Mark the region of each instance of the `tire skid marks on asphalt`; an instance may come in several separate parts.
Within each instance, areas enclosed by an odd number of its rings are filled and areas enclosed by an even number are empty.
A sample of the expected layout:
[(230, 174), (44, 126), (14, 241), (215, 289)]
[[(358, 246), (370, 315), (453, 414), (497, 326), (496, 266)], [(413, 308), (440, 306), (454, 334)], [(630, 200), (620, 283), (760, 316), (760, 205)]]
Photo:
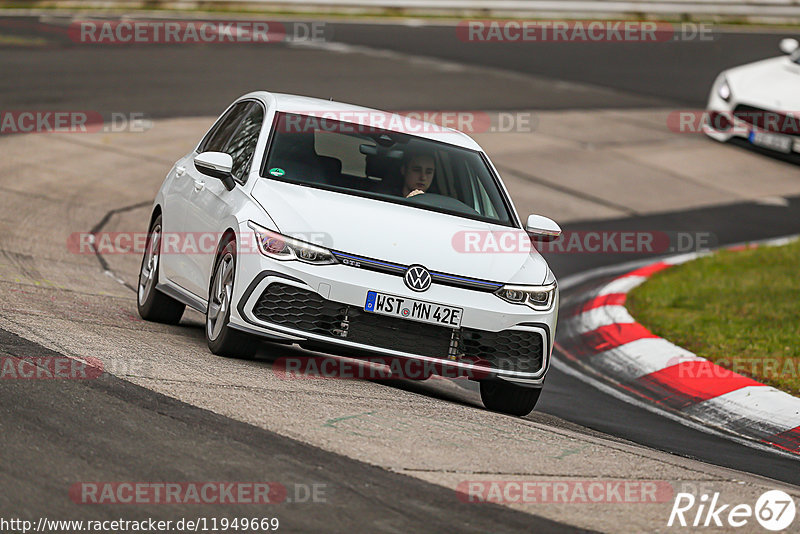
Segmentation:
[(768, 435), (773, 435), (800, 428), (800, 403), (796, 397), (772, 387), (760, 384), (743, 387), (704, 401), (686, 410), (689, 414), (701, 413), (713, 414), (720, 422), (723, 427), (735, 428), (742, 419), (750, 421), (765, 421), (765, 427), (770, 430)]
[(641, 338), (628, 343), (596, 354), (590, 357), (591, 365), (601, 368), (606, 373), (620, 377), (627, 381), (632, 381), (680, 362), (697, 360), (704, 361), (704, 359), (662, 338), (652, 337), (654, 338)]
[[(624, 306), (627, 293), (661, 270), (704, 256), (710, 253), (691, 253), (672, 257), (639, 267), (580, 297), (564, 323), (566, 335), (564, 343), (572, 356), (603, 375), (611, 378), (622, 387), (664, 408), (709, 425), (795, 453), (800, 455), (800, 399), (722, 367), (655, 335), (633, 318)], [(728, 248), (735, 250), (760, 246), (776, 246), (788, 243), (792, 239), (784, 237), (759, 243)]]
[(617, 323), (605, 325), (598, 328), (581, 334), (580, 338), (583, 343), (595, 351), (607, 351), (641, 339), (654, 338), (658, 337), (640, 324), (635, 322), (628, 322), (624, 323)]
[(761, 384), (752, 379), (725, 369), (707, 360), (700, 358), (697, 360), (682, 362), (642, 376), (637, 381), (637, 388), (649, 392), (660, 403), (679, 409), (683, 409), (687, 407), (745, 387)]
[(597, 330), (610, 325), (634, 323), (635, 322), (633, 318), (625, 307), (621, 305), (609, 305), (591, 309), (580, 314), (573, 319), (574, 331), (579, 334), (583, 334)]
[(617, 278), (605, 286), (601, 288), (597, 294), (597, 296), (601, 296), (614, 293), (627, 293), (647, 280), (647, 276), (627, 275)]
[(764, 441), (772, 445), (788, 451), (795, 452), (800, 449), (800, 426), (799, 426), (788, 431), (775, 435)]
[(623, 306), (625, 303), (627, 295), (626, 293), (611, 293), (594, 297), (581, 306), (575, 309), (571, 315), (577, 315), (590, 310), (606, 306)]

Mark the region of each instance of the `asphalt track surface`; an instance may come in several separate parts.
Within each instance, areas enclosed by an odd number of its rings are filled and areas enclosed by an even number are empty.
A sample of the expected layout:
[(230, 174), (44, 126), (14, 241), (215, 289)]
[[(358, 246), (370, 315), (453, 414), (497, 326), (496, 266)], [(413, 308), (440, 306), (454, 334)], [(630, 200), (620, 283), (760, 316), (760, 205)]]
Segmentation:
[[(457, 38), (453, 27), (377, 27), (373, 25), (350, 25), (333, 27), (334, 39), (341, 42), (399, 51), (410, 54), (454, 60), (482, 66), (500, 68), (556, 80), (596, 85), (674, 105), (689, 106), (693, 109), (705, 107), (709, 88), (717, 73), (726, 68), (778, 55), (777, 42), (784, 37), (796, 37), (796, 32), (759, 33), (723, 30), (712, 26), (705, 27), (709, 40), (696, 38), (690, 40), (649, 43), (637, 42), (573, 43), (535, 42), (465, 42)], [(565, 101), (552, 93), (548, 95), (532, 95), (536, 109), (589, 108), (596, 106), (590, 99)], [(621, 95), (614, 107), (623, 108), (638, 105)], [(506, 105), (500, 96), (494, 103), (501, 109)], [(689, 39), (693, 33), (690, 25), (683, 34)]]
[[(434, 485), (355, 461), (197, 408), (105, 374), (96, 380), (76, 381), (9, 381), (0, 388), (0, 416), (5, 460), (1, 469), (5, 489), (0, 504), (5, 516), (75, 518), (75, 505), (65, 498), (62, 480), (160, 480), (279, 481), (286, 489), (286, 502), (267, 509), (292, 532), (356, 532), (368, 525), (377, 530), (393, 532), (400, 528), (422, 531), (523, 531), (532, 528), (542, 532), (574, 531), (567, 526), (495, 505), (479, 506), (464, 504)], [(207, 507), (183, 504), (171, 506), (137, 506), (125, 519), (173, 520), (179, 517), (253, 517), (250, 505), (216, 505), (211, 513)], [(0, 352), (23, 357), (56, 357), (60, 354), (0, 329)], [(97, 506), (89, 512), (94, 520), (112, 520), (121, 517), (118, 508)], [(310, 481), (324, 489), (326, 502), (299, 502), (307, 498), (306, 487)]]
[[(711, 29), (711, 40), (674, 41), (663, 43), (472, 43), (460, 41), (454, 26), (413, 26), (378, 24), (327, 23), (323, 36), (335, 42), (522, 73), (550, 82), (539, 90), (522, 93), (500, 85), (487, 94), (472, 92), (469, 77), (454, 76), (453, 85), (461, 90), (431, 86), (424, 76), (417, 77), (412, 70), (401, 72), (375, 70), (375, 81), (370, 87), (350, 85), (341, 75), (341, 62), (320, 60), (313, 50), (295, 49), (285, 58), (277, 57), (264, 62), (263, 45), (172, 46), (168, 45), (102, 46), (81, 44), (68, 37), (65, 25), (42, 24), (33, 16), (0, 19), (3, 34), (46, 38), (46, 47), (2, 54), (3, 71), (14, 74), (0, 79), (4, 107), (11, 109), (39, 104), (71, 106), (91, 104), (91, 110), (110, 111), (122, 109), (143, 111), (154, 117), (199, 116), (218, 114), (218, 102), (231, 100), (260, 86), (278, 92), (292, 92), (388, 109), (490, 109), (495, 110), (625, 108), (664, 106), (702, 110), (706, 102), (708, 88), (719, 71), (739, 64), (779, 55), (777, 44), (781, 38), (797, 36), (791, 31), (752, 32)], [(554, 82), (575, 82), (609, 90), (614, 93), (573, 92), (561, 85), (554, 91)]]
[[(0, 72), (15, 74), (0, 78), (3, 108), (137, 110), (154, 117), (213, 115), (234, 98), (255, 88), (304, 93), (392, 109), (587, 109), (609, 106), (607, 89), (612, 90), (615, 107), (681, 106), (702, 107), (709, 82), (723, 67), (774, 55), (780, 34), (726, 33), (713, 42), (672, 43), (662, 46), (555, 44), (520, 45), (466, 44), (456, 40), (452, 28), (334, 24), (333, 38), (341, 42), (532, 74), (545, 80), (583, 82), (604, 89), (600, 91), (520, 94), (502, 86), (493, 94), (448, 91), (428, 85), (413, 72), (393, 72), (388, 84), (383, 77), (378, 91), (355, 85), (337, 76), (337, 69), (354, 58), (344, 55), (337, 57), (310, 48), (279, 47), (268, 64), (257, 46), (173, 47), (150, 45), (128, 48), (79, 46), (56, 35), (46, 47), (0, 48)], [(0, 389), (0, 428), (5, 451), (13, 451), (15, 462), (3, 461), (2, 473), (20, 489), (2, 498), (4, 506), (36, 516), (64, 497), (58, 479), (92, 478), (87, 472), (106, 479), (157, 478), (201, 469), (205, 479), (234, 480), (271, 476), (285, 480), (335, 480), (338, 491), (330, 507), (285, 508), (279, 516), (302, 530), (358, 530), (359, 525), (389, 523), (394, 516), (402, 526), (422, 530), (563, 530), (565, 526), (504, 508), (460, 506), (454, 499), (441, 497), (436, 486), (366, 465), (175, 401), (107, 375), (93, 384), (53, 382), (25, 386), (24, 392), (8, 381)], [(800, 485), (797, 462), (690, 429), (614, 398), (552, 368), (537, 411), (658, 449)], [(800, 198), (791, 198), (787, 207), (745, 204), (590, 223), (592, 229), (633, 230), (710, 231), (721, 245), (800, 232)], [(637, 258), (617, 255), (564, 255), (547, 258), (559, 278)], [(8, 332), (0, 332), (0, 351), (38, 353), (46, 349)], [(84, 447), (87, 437), (106, 443), (112, 454), (97, 458)], [(12, 34), (40, 35), (15, 21)], [(141, 516), (175, 515), (155, 508), (141, 510)], [(42, 413), (55, 414), (56, 426), (36, 418)], [(566, 225), (567, 230), (586, 228), (589, 222)], [(38, 480), (46, 480), (50, 486), (44, 494)], [(681, 69), (664, 68), (680, 62)]]

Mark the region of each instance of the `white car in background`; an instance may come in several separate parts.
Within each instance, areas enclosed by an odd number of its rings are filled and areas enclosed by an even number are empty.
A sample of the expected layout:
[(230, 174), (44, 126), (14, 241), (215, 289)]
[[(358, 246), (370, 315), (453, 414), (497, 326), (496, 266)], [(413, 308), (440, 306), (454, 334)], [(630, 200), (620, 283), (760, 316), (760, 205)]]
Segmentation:
[[(489, 409), (522, 416), (534, 409), (550, 363), (559, 301), (555, 276), (535, 248), (469, 253), (459, 249), (454, 238), (468, 231), (478, 238), (492, 234), (505, 243), (529, 243), (531, 234), (545, 240), (557, 237), (561, 230), (552, 220), (532, 214), (523, 225), (494, 166), (476, 142), (463, 133), (414, 121), (411, 128), (375, 128), (373, 118), (387, 119), (386, 124), (409, 125), (409, 118), (350, 105), (296, 96), (255, 92), (240, 98), (224, 112), (192, 152), (177, 161), (155, 197), (138, 289), (138, 310), (143, 319), (176, 324), (187, 305), (206, 314), (205, 337), (212, 353), (250, 358), (256, 351), (254, 337), (352, 356), (365, 354), (437, 364), (442, 369), (459, 370), (480, 381), (481, 399)], [(408, 170), (425, 153), (433, 182), (419, 183), (424, 192), (402, 193)], [(188, 238), (200, 247), (183, 248)]]
[(731, 68), (721, 73), (713, 84), (708, 101), (705, 132), (715, 140), (726, 142), (734, 138), (741, 138), (756, 146), (785, 154), (800, 153), (800, 45), (796, 39), (783, 39), (780, 43), (780, 49), (785, 55)]

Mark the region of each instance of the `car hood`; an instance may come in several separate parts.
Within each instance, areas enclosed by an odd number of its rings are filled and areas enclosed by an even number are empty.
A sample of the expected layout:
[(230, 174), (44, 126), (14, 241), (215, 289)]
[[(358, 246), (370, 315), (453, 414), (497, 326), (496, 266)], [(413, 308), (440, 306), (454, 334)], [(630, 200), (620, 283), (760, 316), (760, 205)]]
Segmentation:
[(767, 109), (779, 111), (800, 111), (800, 65), (792, 62), (788, 56), (781, 56), (737, 67), (725, 72), (735, 101)]
[[(496, 252), (485, 239), (487, 232), (508, 232), (507, 244), (528, 238), (523, 230), (458, 217), (382, 201), (271, 180), (262, 179), (253, 187), (252, 196), (268, 213), (281, 233), (302, 240), (321, 244), (333, 250), (404, 265), (421, 264), (429, 270), (499, 282), (521, 284), (542, 284), (547, 275), (548, 267), (544, 259), (535, 251)], [(480, 252), (463, 252), (463, 232), (471, 232), (481, 240)]]

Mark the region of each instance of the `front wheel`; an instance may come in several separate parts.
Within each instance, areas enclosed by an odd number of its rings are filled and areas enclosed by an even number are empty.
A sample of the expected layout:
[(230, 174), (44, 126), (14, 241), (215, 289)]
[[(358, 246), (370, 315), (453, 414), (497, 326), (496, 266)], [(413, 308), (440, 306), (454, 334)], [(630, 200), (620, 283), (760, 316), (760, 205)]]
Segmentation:
[(233, 303), (233, 294), (236, 260), (236, 241), (229, 241), (223, 248), (217, 259), (210, 284), (208, 304), (206, 315), (205, 337), (209, 348), (212, 353), (223, 356), (249, 359), (253, 357), (257, 349), (255, 341), (249, 336), (231, 329), (229, 325), (231, 307)]
[(486, 408), (490, 410), (516, 416), (524, 416), (532, 412), (536, 405), (540, 396), (542, 390), (540, 387), (532, 388), (524, 387), (511, 383), (500, 380), (485, 380), (480, 382), (480, 388), (481, 398)]

